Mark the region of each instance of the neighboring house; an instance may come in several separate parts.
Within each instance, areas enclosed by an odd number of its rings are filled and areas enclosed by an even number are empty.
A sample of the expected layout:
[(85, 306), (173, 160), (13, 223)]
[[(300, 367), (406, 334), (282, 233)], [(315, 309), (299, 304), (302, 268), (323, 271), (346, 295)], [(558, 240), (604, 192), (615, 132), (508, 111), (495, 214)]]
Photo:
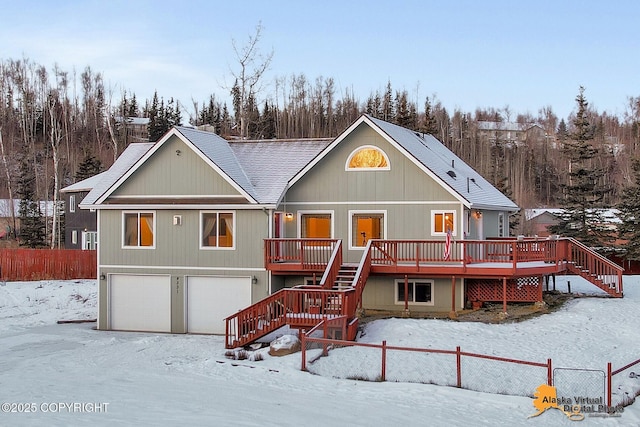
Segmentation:
[(502, 122), (491, 121), (478, 121), (478, 133), (481, 138), (485, 138), (492, 142), (501, 141), (502, 143), (519, 145), (527, 141), (532, 142), (543, 142), (551, 137), (547, 135), (544, 130), (540, 125), (532, 123)]
[(559, 224), (560, 216), (564, 210), (560, 209), (550, 209), (541, 208), (537, 209), (525, 209), (525, 219), (524, 230), (527, 235), (533, 236), (546, 237), (550, 236), (550, 232), (548, 231), (548, 227)]
[(520, 249), (534, 255), (533, 246), (518, 246), (508, 239), (508, 216), (519, 208), (435, 138), (363, 115), (334, 140), (226, 141), (215, 134), (176, 126), (156, 143), (131, 144), (79, 205), (83, 208), (98, 210), (98, 261), (99, 288), (98, 329), (228, 334), (230, 347), (288, 323), (294, 327), (313, 326), (321, 315), (341, 313), (349, 322), (348, 336), (353, 338), (355, 308), (407, 313), (454, 312), (464, 308), (468, 301), (493, 301), (496, 288), (499, 301), (540, 301), (542, 296), (541, 276), (564, 267), (540, 257), (542, 245), (536, 241), (535, 254), (542, 270), (520, 269), (515, 264)]
[(125, 133), (124, 138), (127, 143), (134, 142), (145, 142), (149, 140), (149, 136), (148, 127), (150, 119), (142, 117), (116, 117), (115, 120), (117, 129)]
[[(560, 221), (565, 210), (560, 208), (538, 208), (534, 209), (525, 209), (525, 232), (530, 235), (534, 235), (540, 237), (548, 237), (550, 234), (547, 228), (553, 225), (557, 225)], [(602, 218), (603, 223), (597, 225), (615, 232), (620, 222), (618, 215), (619, 211), (613, 208), (602, 209), (598, 209)]]
[[(0, 199), (0, 239), (10, 237), (14, 228), (20, 229), (20, 215), (19, 211), (20, 205), (20, 199)], [(53, 217), (54, 203), (52, 202), (41, 201), (39, 204), (41, 214), (44, 216), (49, 224), (51, 223)], [(60, 210), (64, 209), (59, 203)], [(59, 214), (63, 214), (65, 212), (60, 211)], [(12, 213), (12, 206), (13, 208), (13, 216)]]
[(97, 249), (97, 213), (93, 210), (87, 210), (79, 209), (78, 205), (91, 190), (104, 176), (104, 172), (68, 186), (60, 190), (64, 198), (66, 208), (65, 217), (65, 248), (72, 249), (93, 250)]

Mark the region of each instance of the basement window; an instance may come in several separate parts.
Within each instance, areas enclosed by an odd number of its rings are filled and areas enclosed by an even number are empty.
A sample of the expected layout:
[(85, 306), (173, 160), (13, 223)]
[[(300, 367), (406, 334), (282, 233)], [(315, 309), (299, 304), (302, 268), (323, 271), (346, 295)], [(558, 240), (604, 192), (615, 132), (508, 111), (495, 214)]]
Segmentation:
[[(409, 304), (422, 305), (434, 305), (433, 300), (433, 282), (425, 280), (409, 280), (408, 285), (407, 301)], [(400, 305), (405, 303), (405, 284), (404, 280), (396, 280), (395, 285), (395, 304)]]

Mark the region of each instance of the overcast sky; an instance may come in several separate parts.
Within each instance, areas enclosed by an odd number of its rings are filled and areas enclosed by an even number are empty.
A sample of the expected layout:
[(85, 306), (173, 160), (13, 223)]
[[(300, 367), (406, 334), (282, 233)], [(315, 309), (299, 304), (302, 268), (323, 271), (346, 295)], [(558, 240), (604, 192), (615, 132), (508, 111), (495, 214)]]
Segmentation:
[(579, 87), (584, 85), (587, 101), (599, 111), (623, 117), (629, 97), (640, 97), (640, 1), (630, 0), (446, 1), (273, 0), (243, 1), (86, 0), (24, 1), (0, 0), (3, 18), (0, 27), (0, 60), (27, 58), (50, 69), (55, 62), (64, 70), (81, 72), (87, 65), (101, 73), (118, 98), (124, 89), (135, 93), (140, 102), (151, 98), (155, 90), (163, 98), (176, 97), (190, 111), (193, 98), (200, 104), (214, 94), (221, 101), (228, 101), (228, 88), (233, 82), (231, 70), (238, 70), (231, 39), (242, 47), (260, 22), (264, 28), (260, 48), (263, 53), (275, 52), (264, 81), (272, 86), (264, 88), (263, 94), (274, 93), (274, 78), (303, 74), (312, 82), (318, 77), (333, 77), (339, 98), (349, 89), (362, 102), (374, 91), (383, 92), (388, 80), (394, 90), (406, 90), (422, 111), (426, 97), (435, 97), (447, 108), (473, 112), (477, 108), (508, 108), (515, 114), (528, 112), (536, 115), (539, 109), (549, 105), (559, 117), (566, 118), (574, 109)]

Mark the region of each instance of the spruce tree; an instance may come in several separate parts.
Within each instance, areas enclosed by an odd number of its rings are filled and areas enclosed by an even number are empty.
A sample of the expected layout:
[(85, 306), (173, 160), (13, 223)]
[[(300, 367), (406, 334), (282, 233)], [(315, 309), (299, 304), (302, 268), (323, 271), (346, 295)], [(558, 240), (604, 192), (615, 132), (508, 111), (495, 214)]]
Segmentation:
[(17, 181), (17, 194), (20, 199), (19, 207), (20, 229), (20, 245), (32, 248), (46, 247), (45, 225), (45, 221), (40, 208), (39, 201), (35, 193), (35, 173), (34, 169), (27, 160), (27, 154), (20, 161), (20, 174)]
[(609, 243), (609, 232), (604, 225), (602, 206), (605, 190), (602, 180), (605, 172), (597, 166), (595, 160), (598, 151), (593, 146), (594, 134), (594, 126), (589, 122), (588, 113), (588, 103), (584, 96), (584, 88), (580, 87), (579, 93), (576, 99), (578, 109), (573, 122), (573, 129), (564, 145), (564, 151), (568, 159), (568, 183), (563, 185), (563, 205), (564, 211), (558, 224), (548, 227), (551, 233), (575, 238), (588, 246), (601, 248)]
[(78, 169), (75, 175), (76, 182), (81, 181), (88, 178), (96, 175), (101, 172), (102, 165), (100, 160), (95, 157), (95, 156), (87, 154), (80, 164), (79, 163)]
[(618, 226), (619, 238), (624, 241), (623, 246), (625, 253), (625, 259), (632, 260), (640, 260), (640, 158), (636, 158), (632, 160), (633, 183), (624, 189), (622, 193), (622, 201), (618, 204), (620, 224)]

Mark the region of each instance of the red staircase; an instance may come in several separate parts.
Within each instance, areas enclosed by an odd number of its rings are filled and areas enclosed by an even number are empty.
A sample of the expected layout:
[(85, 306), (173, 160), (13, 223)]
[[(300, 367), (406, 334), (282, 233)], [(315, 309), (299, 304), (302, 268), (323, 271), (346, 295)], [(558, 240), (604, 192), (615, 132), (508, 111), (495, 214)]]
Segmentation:
[(613, 297), (619, 298), (623, 297), (622, 277), (623, 268), (574, 239), (567, 239), (569, 246), (566, 260), (567, 262), (567, 267), (569, 271), (582, 277), (604, 291), (608, 294)]
[(362, 291), (368, 275), (369, 267), (363, 268), (362, 262), (370, 262), (369, 249), (368, 245), (363, 260), (359, 266), (346, 264), (342, 264), (341, 242), (337, 242), (334, 249), (319, 286), (301, 286), (283, 289), (225, 319), (226, 325), (226, 348), (233, 348), (249, 344), (286, 325), (299, 329), (310, 329), (324, 320), (333, 320), (341, 325), (337, 328), (346, 331), (346, 339), (351, 340), (355, 339), (358, 324), (355, 311), (361, 306)]

